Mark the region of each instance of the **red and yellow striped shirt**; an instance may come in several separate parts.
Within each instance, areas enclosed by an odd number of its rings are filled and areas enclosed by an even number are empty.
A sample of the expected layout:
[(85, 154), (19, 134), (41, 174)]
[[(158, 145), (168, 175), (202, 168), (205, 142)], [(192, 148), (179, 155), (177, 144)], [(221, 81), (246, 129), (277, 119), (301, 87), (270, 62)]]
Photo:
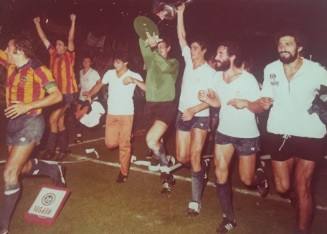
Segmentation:
[[(17, 102), (30, 103), (39, 100), (45, 97), (46, 89), (51, 87), (56, 86), (54, 79), (50, 70), (46, 67), (41, 65), (37, 62), (31, 60), (26, 64), (18, 69), (14, 64), (9, 64), (7, 58), (6, 54), (0, 49), (0, 64), (4, 65), (7, 69), (6, 94), (6, 103), (8, 107), (12, 102)], [(26, 114), (33, 115), (37, 115), (41, 113), (43, 109), (39, 108), (40, 109), (34, 109)]]
[(75, 52), (67, 51), (63, 54), (61, 55), (57, 53), (55, 49), (51, 46), (49, 47), (50, 61), (50, 68), (53, 74), (58, 86), (59, 90), (64, 94), (70, 94), (78, 92), (78, 88), (77, 83), (75, 79), (74, 69), (75, 59)]

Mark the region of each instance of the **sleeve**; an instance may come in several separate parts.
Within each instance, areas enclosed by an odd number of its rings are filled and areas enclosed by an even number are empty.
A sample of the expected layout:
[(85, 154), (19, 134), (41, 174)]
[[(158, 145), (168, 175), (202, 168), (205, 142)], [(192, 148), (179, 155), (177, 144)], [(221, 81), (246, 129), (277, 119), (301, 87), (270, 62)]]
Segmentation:
[(101, 83), (104, 84), (109, 84), (110, 76), (110, 71), (107, 71), (104, 75), (102, 80)]
[(247, 100), (252, 102), (255, 101), (261, 97), (259, 85), (257, 81), (254, 76), (253, 76), (250, 81), (249, 84), (249, 89), (247, 93), (248, 97), (247, 95)]
[(0, 50), (0, 65), (5, 66), (3, 67), (8, 67), (8, 57), (6, 53), (4, 52), (6, 51)]
[(321, 85), (327, 86), (327, 72), (325, 68), (319, 65), (318, 73), (317, 76)]
[(140, 81), (144, 81), (143, 80), (142, 76), (138, 73), (133, 73), (133, 76), (132, 77)]
[(66, 55), (68, 59), (71, 63), (72, 64), (74, 65), (75, 63), (75, 57), (76, 55), (74, 51), (71, 51), (67, 50), (66, 53)]
[(94, 77), (93, 78), (95, 82), (96, 82), (101, 79), (101, 78), (99, 74), (95, 69), (94, 72)]
[(50, 70), (46, 67), (45, 66), (41, 66), (37, 68), (36, 67), (34, 71), (36, 76), (38, 79), (42, 87), (46, 90), (47, 90), (52, 87), (57, 87), (57, 85)]
[(148, 69), (151, 63), (151, 61), (153, 57), (153, 53), (152, 49), (148, 46), (146, 44), (144, 40), (140, 38), (139, 41), (140, 50), (145, 64)]
[(191, 51), (189, 46), (185, 46), (183, 47), (182, 48), (182, 56), (184, 57), (185, 65), (188, 66), (192, 64)]
[(270, 82), (268, 71), (268, 70), (266, 67), (264, 70), (264, 79), (262, 89), (260, 95), (260, 97), (268, 97), (273, 98), (273, 88)]

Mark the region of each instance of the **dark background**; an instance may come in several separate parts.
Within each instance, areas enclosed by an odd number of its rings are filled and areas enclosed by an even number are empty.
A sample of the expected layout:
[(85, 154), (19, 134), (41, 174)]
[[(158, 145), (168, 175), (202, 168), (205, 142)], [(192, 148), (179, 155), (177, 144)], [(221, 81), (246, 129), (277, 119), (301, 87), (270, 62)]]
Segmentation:
[[(194, 35), (201, 35), (208, 38), (213, 54), (219, 40), (232, 39), (242, 43), (248, 57), (252, 58), (254, 62), (254, 72), (260, 81), (263, 66), (276, 58), (273, 36), (276, 31), (288, 26), (295, 27), (303, 32), (307, 42), (304, 55), (325, 65), (327, 64), (327, 1), (321, 0), (194, 0), (186, 9), (185, 19), (188, 38)], [(0, 44), (3, 48), (11, 36), (23, 33), (32, 37), (36, 45), (39, 57), (47, 62), (47, 53), (37, 37), (32, 20), (34, 16), (41, 16), (44, 29), (52, 42), (57, 37), (67, 36), (69, 24), (69, 14), (73, 12), (77, 14), (76, 50), (78, 54), (82, 47), (87, 33), (91, 31), (95, 35), (107, 35), (106, 44), (103, 57), (113, 53), (116, 47), (122, 47), (138, 57), (137, 38), (133, 28), (133, 19), (138, 15), (151, 15), (153, 0), (0, 0)], [(181, 56), (176, 40), (176, 20), (165, 21), (165, 34), (172, 38), (174, 49), (174, 55)], [(49, 19), (48, 24), (44, 23), (45, 19)]]

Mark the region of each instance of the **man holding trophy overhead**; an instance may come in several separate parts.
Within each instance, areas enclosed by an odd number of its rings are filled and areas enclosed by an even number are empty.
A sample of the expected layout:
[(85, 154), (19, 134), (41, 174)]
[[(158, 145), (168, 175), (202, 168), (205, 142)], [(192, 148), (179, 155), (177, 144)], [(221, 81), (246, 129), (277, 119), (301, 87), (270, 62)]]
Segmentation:
[(139, 36), (139, 42), (140, 48), (144, 61), (147, 72), (146, 77), (146, 98), (145, 113), (149, 113), (152, 125), (148, 131), (146, 137), (146, 141), (147, 145), (153, 152), (151, 163), (148, 170), (155, 171), (161, 171), (162, 189), (162, 193), (170, 193), (175, 181), (173, 175), (170, 174), (168, 168), (170, 161), (166, 154), (164, 147), (162, 138), (168, 128), (169, 125), (175, 117), (175, 85), (177, 78), (179, 69), (179, 65), (177, 60), (168, 56), (171, 49), (171, 46), (168, 40), (159, 38), (159, 34), (157, 26), (148, 17), (140, 16), (134, 20), (134, 27), (136, 32)]

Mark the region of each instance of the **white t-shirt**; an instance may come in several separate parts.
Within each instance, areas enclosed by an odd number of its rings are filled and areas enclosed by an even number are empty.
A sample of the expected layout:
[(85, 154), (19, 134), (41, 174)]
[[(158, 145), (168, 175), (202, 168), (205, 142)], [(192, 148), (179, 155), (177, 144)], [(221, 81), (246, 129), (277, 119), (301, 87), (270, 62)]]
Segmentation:
[(88, 127), (93, 127), (99, 124), (101, 116), (105, 113), (105, 110), (102, 105), (97, 101), (95, 101), (91, 103), (91, 111), (87, 114), (84, 115), (80, 120), (80, 122), (84, 125)]
[[(216, 71), (206, 63), (195, 69), (193, 67), (190, 48), (187, 46), (182, 47), (182, 54), (184, 58), (185, 62), (185, 66), (182, 83), (181, 89), (181, 93), (179, 101), (179, 108), (178, 106), (179, 111), (183, 112), (187, 109), (197, 105), (202, 103), (198, 98), (198, 92), (201, 90), (206, 90), (212, 87), (213, 83), (213, 77)], [(209, 116), (209, 108), (201, 111), (195, 114), (195, 116)]]
[(87, 92), (88, 91), (95, 85), (98, 80), (100, 80), (100, 76), (98, 72), (92, 68), (91, 68), (84, 74), (83, 75), (83, 70), (84, 69), (80, 70), (80, 85), (79, 83), (80, 89), (80, 93), (79, 100), (84, 101), (87, 99), (83, 96), (83, 92)]
[(215, 76), (215, 89), (219, 97), (221, 104), (221, 108), (219, 114), (219, 124), (217, 130), (218, 131), (224, 134), (232, 137), (243, 138), (252, 138), (260, 136), (258, 129), (255, 114), (246, 108), (242, 109), (238, 109), (226, 103), (235, 98), (240, 99), (244, 99), (250, 101), (256, 101), (260, 96), (260, 91), (259, 86), (257, 81), (253, 75), (245, 71), (243, 71), (241, 75), (230, 83), (226, 83), (223, 79), (223, 72), (217, 72)]
[(271, 97), (273, 100), (273, 104), (269, 114), (267, 126), (268, 132), (276, 134), (290, 135), (302, 137), (321, 138), (326, 134), (326, 127), (320, 120), (317, 114), (309, 114), (308, 110), (311, 106), (317, 90), (319, 89), (321, 84), (327, 85), (327, 73), (325, 69), (317, 63), (304, 59), (303, 60), (303, 64), (291, 80), (289, 82), (285, 75), (282, 62), (278, 60), (266, 66), (264, 72), (264, 82), (261, 97)]
[(137, 73), (128, 70), (120, 77), (118, 77), (115, 69), (107, 71), (104, 75), (102, 82), (104, 84), (108, 84), (108, 114), (117, 115), (134, 115), (134, 107), (133, 96), (136, 84), (132, 84), (124, 85), (123, 82), (124, 78), (129, 77), (135, 78), (140, 81), (143, 81), (142, 77)]

